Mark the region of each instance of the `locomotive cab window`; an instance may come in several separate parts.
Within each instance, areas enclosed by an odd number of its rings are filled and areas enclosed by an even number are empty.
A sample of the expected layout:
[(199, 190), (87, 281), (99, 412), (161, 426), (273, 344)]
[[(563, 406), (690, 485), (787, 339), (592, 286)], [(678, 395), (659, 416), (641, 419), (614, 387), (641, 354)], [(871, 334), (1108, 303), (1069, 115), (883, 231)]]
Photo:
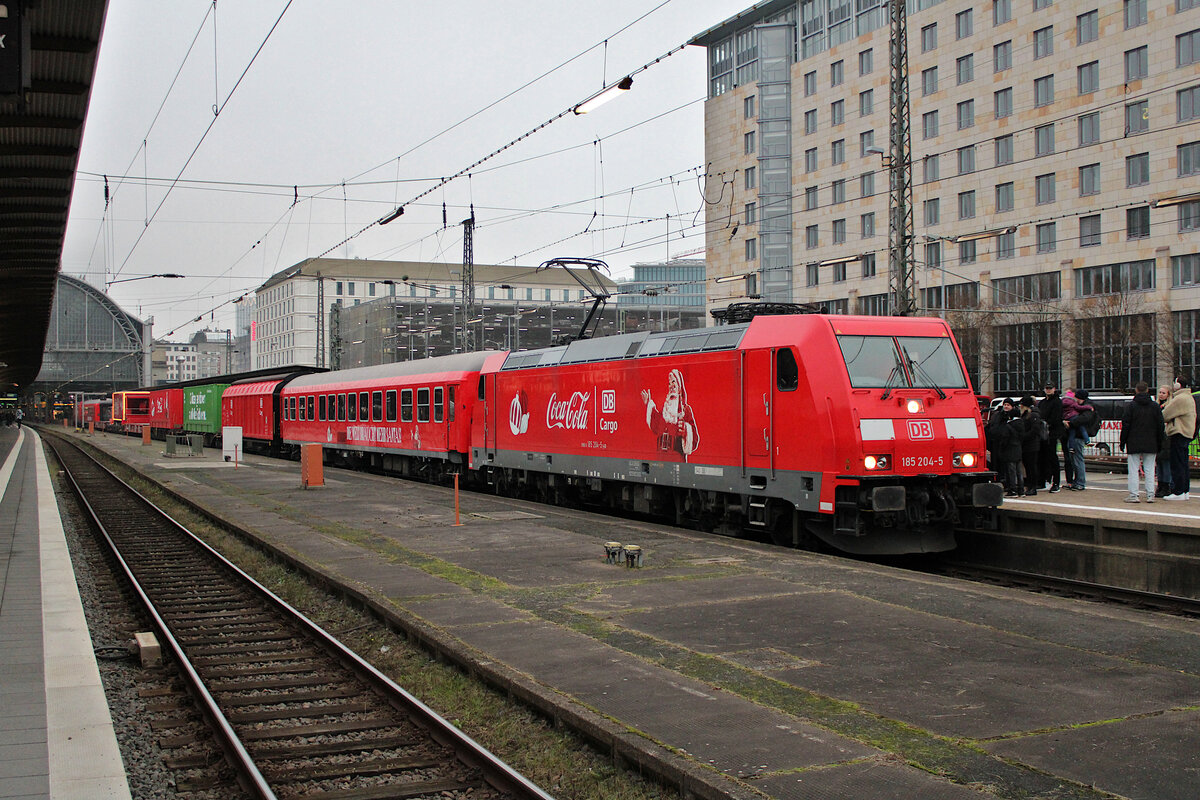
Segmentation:
[(383, 420), (383, 393), (380, 391), (374, 391), (371, 396), (372, 398), (372, 421), (378, 422)]
[(797, 389), (799, 384), (799, 368), (793, 351), (789, 348), (782, 348), (776, 352), (776, 367), (777, 387), (779, 391), (789, 392)]
[(427, 388), (419, 388), (417, 391), (417, 422), (429, 422), (430, 418), (430, 390)]
[(318, 421), (326, 421), (327, 417), (327, 403), (325, 395), (319, 395), (319, 414)]
[(837, 337), (853, 388), (903, 388), (918, 387), (941, 388), (965, 388), (967, 384), (951, 340), (947, 337), (906, 337), (841, 335)]
[(412, 389), (404, 389), (401, 393), (401, 422), (412, 422), (413, 418), (413, 394)]
[(396, 422), (397, 400), (397, 394), (396, 390), (388, 390), (386, 394), (386, 422)]
[(444, 418), (444, 392), (443, 387), (435, 387), (434, 391), (433, 410), (435, 422), (442, 422)]

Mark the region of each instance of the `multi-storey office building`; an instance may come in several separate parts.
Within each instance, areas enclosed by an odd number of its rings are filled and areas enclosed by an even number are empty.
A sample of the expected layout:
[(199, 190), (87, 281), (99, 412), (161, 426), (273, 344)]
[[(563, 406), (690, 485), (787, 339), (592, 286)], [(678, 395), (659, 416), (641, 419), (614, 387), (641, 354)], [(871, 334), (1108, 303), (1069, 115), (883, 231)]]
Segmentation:
[[(953, 323), (980, 391), (1011, 393), (1036, 388), (1046, 378), (1086, 388), (1126, 388), (1141, 380), (1167, 382), (1175, 369), (1200, 376), (1200, 0), (909, 0), (907, 21), (917, 300), (920, 313), (943, 314)], [(890, 314), (888, 262), (889, 172), (881, 155), (889, 152), (889, 33), (887, 0), (768, 0), (694, 38), (709, 51), (709, 99), (706, 105), (706, 160), (710, 163), (707, 249), (710, 306), (757, 294), (772, 300), (822, 303), (833, 313)]]
[(622, 307), (692, 306), (705, 307), (706, 264), (703, 259), (678, 258), (667, 261), (639, 263), (632, 265), (633, 277), (618, 283), (617, 304)]

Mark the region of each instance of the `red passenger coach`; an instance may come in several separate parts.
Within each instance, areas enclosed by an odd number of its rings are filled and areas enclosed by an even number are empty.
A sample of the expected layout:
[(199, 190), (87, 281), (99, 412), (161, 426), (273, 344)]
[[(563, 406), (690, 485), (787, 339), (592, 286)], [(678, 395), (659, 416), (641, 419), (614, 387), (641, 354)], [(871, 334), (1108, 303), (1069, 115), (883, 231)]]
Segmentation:
[(504, 354), (469, 353), (319, 374), (301, 376), (288, 384), (281, 394), (282, 438), (286, 444), (320, 443), (337, 458), (350, 459), (392, 472), (436, 477), (465, 463), (470, 446), (470, 423), (480, 368), (489, 358), (499, 364)]
[(954, 525), (989, 521), (1002, 493), (983, 466), (985, 446), (978, 407), (949, 328), (939, 319), (801, 315), (757, 317), (748, 323), (692, 331), (607, 337), (493, 359), (482, 370), (479, 395), (486, 403), (474, 416), (471, 463), (510, 491), (583, 499), (625, 509), (659, 514), (729, 533), (760, 527), (781, 543), (797, 543), (811, 535), (848, 552), (880, 554), (951, 549)]
[(261, 377), (233, 382), (222, 394), (222, 426), (227, 427), (241, 427), (244, 445), (249, 449), (277, 450), (281, 441), (279, 427), (279, 395), (285, 385), (301, 373)]

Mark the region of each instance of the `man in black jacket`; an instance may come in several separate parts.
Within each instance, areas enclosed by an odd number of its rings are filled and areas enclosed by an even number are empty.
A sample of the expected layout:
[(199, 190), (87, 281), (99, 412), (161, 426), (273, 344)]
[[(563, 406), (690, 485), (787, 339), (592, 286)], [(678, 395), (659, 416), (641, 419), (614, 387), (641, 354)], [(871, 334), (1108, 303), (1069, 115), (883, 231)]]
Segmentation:
[(1146, 491), (1146, 503), (1155, 502), (1155, 458), (1166, 437), (1163, 416), (1159, 406), (1150, 395), (1147, 383), (1143, 381), (1138, 383), (1135, 389), (1136, 394), (1124, 410), (1120, 438), (1120, 447), (1127, 452), (1127, 478), (1129, 494), (1124, 502), (1139, 503), (1138, 485), (1139, 469), (1143, 472)]
[(1065, 443), (1065, 432), (1062, 422), (1062, 400), (1054, 383), (1048, 380), (1044, 387), (1045, 396), (1038, 404), (1038, 412), (1042, 420), (1048, 424), (1049, 434), (1048, 438), (1041, 442), (1039, 457), (1039, 474), (1042, 480), (1049, 483), (1049, 492), (1054, 493), (1060, 492), (1060, 470), (1058, 452), (1060, 442)]

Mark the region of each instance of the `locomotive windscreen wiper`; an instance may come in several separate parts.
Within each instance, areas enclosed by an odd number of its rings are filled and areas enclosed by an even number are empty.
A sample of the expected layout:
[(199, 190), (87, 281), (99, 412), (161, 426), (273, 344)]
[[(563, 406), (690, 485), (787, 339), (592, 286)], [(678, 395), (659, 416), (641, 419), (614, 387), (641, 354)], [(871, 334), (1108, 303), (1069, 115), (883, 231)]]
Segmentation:
[(888, 377), (884, 385), (884, 390), (881, 396), (880, 400), (887, 400), (892, 390), (898, 381), (895, 379), (899, 378), (903, 379), (904, 372), (898, 360), (890, 372)]
[(901, 349), (914, 377), (914, 385), (916, 385), (916, 378), (920, 377), (929, 387), (934, 388), (938, 394), (940, 399), (946, 399), (947, 395), (936, 383), (928, 373), (922, 366), (920, 362), (910, 356), (906, 347), (901, 344)]

